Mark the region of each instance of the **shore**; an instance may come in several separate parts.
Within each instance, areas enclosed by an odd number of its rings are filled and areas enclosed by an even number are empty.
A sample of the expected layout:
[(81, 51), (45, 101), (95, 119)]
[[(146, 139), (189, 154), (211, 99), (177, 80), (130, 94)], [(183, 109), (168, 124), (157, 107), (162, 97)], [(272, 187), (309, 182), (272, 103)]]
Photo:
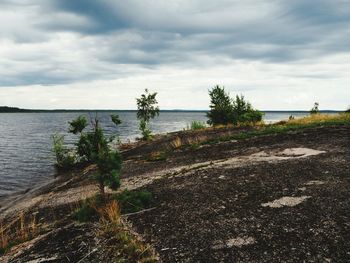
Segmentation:
[[(226, 128), (203, 131), (181, 132), (159, 137), (152, 142), (126, 146), (123, 150), (124, 166), (122, 177), (122, 189), (137, 190), (146, 190), (154, 194), (151, 207), (141, 212), (122, 216), (136, 236), (143, 242), (153, 247), (161, 262), (347, 262), (350, 258), (349, 223), (350, 199), (350, 125), (333, 125), (294, 130), (279, 134), (254, 136), (242, 139), (232, 139), (236, 133), (249, 132), (251, 128)], [(98, 188), (88, 177), (95, 171), (93, 166), (67, 174), (61, 175), (50, 183), (0, 201), (0, 221), (5, 225), (15, 224), (19, 213), (25, 213), (28, 217), (35, 213), (38, 227), (45, 229), (33, 239), (12, 247), (0, 260), (4, 262), (78, 262), (101, 262), (108, 259), (110, 251), (102, 244), (109, 238), (96, 236), (97, 223), (76, 223), (70, 215), (78, 206), (78, 202), (95, 194)], [(216, 138), (232, 138), (221, 141)]]

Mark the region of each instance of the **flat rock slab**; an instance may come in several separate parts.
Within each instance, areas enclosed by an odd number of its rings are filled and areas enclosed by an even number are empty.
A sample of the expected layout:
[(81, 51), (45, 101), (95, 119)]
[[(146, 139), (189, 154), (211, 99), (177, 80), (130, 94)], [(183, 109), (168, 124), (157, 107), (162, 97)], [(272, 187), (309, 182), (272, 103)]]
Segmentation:
[(310, 196), (292, 197), (291, 197), (286, 196), (279, 199), (275, 200), (271, 202), (263, 203), (262, 205), (263, 207), (280, 208), (285, 206), (292, 207), (293, 207), (303, 202), (307, 199), (311, 197)]

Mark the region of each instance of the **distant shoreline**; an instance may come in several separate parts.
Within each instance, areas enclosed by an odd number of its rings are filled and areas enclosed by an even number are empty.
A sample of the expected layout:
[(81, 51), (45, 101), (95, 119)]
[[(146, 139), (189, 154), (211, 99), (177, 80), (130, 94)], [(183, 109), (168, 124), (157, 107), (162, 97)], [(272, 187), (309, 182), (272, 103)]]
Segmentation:
[[(82, 112), (135, 112), (138, 110), (126, 110), (104, 109), (24, 109), (15, 107), (1, 106), (0, 107), (0, 113), (57, 113)], [(267, 113), (309, 113), (309, 111), (305, 110), (261, 110), (262, 112)], [(210, 110), (190, 110), (178, 109), (174, 109), (172, 110), (161, 110), (161, 112), (207, 112)], [(343, 112), (345, 111), (335, 110), (320, 110), (321, 113), (338, 113)]]

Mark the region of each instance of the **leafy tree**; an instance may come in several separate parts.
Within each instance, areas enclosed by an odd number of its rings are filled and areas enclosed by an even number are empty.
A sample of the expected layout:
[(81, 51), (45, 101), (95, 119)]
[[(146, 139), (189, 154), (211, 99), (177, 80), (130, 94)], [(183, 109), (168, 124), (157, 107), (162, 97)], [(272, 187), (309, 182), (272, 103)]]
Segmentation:
[(317, 102), (315, 102), (314, 105), (310, 111), (310, 114), (316, 114), (320, 113), (319, 108), (319, 103)]
[(87, 120), (85, 117), (86, 116), (79, 116), (78, 118), (70, 122), (69, 121), (70, 127), (69, 132), (74, 133), (72, 134), (77, 134), (82, 132), (87, 126), (88, 125)]
[(225, 91), (224, 87), (220, 87), (219, 85), (216, 85), (213, 89), (209, 91), (210, 101), (210, 110), (207, 114), (208, 120), (208, 124), (212, 125), (216, 125), (220, 124), (227, 125), (228, 123), (232, 123), (233, 115), (233, 109), (232, 105), (231, 100), (228, 93)]
[(156, 97), (157, 93), (149, 93), (148, 89), (145, 89), (145, 94), (142, 94), (141, 97), (136, 99), (137, 105), (137, 118), (138, 118), (140, 122), (139, 124), (139, 128), (142, 133), (143, 138), (144, 140), (148, 140), (151, 138), (152, 134), (151, 129), (150, 131), (149, 124), (150, 120), (159, 115), (159, 108), (157, 105), (158, 103)]
[(209, 95), (211, 99), (210, 110), (207, 114), (208, 119), (208, 124), (213, 125), (224, 124), (222, 125), (232, 124), (237, 125), (240, 123), (255, 123), (262, 120), (263, 113), (258, 110), (254, 109), (250, 103), (245, 100), (244, 96), (240, 96), (236, 95), (235, 99), (231, 100), (229, 95), (224, 88), (217, 85), (213, 89), (209, 91)]
[(239, 96), (237, 94), (234, 101), (233, 99), (233, 124), (236, 125), (239, 123), (255, 123), (262, 120), (262, 116), (263, 116), (262, 112), (253, 108), (251, 104), (247, 101), (245, 99), (243, 95)]
[[(80, 133), (80, 137), (76, 145), (76, 151), (80, 158), (80, 162), (94, 163), (97, 167), (97, 171), (94, 176), (94, 178), (98, 183), (101, 196), (104, 198), (106, 185), (112, 189), (117, 189), (120, 185), (120, 180), (119, 175), (121, 170), (122, 160), (121, 156), (118, 150), (112, 149), (109, 143), (114, 137), (105, 135), (103, 130), (100, 125), (98, 117), (91, 121), (92, 129), (86, 132), (84, 130), (87, 126), (87, 119), (83, 116), (79, 116), (78, 118), (70, 122), (69, 121), (70, 126), (69, 131), (74, 134)], [(63, 145), (63, 137), (56, 137), (54, 139), (54, 148), (56, 152), (57, 164), (61, 163), (68, 158), (68, 162), (71, 160), (67, 157), (69, 152)], [(111, 119), (114, 124), (119, 125), (121, 122), (118, 115), (111, 115)]]

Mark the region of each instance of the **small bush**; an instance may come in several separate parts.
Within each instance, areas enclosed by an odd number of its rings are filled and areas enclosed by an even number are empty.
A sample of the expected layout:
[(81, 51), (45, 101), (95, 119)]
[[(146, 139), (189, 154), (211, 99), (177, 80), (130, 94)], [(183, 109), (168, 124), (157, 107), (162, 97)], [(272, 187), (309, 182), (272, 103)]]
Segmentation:
[(124, 190), (124, 191), (120, 193), (115, 195), (115, 199), (120, 203), (121, 209), (123, 213), (131, 213), (136, 212), (149, 207), (152, 199), (152, 195), (150, 192), (146, 191), (141, 191), (133, 192), (126, 190)]
[(64, 136), (62, 135), (56, 134), (52, 136), (53, 142), (53, 150), (55, 154), (56, 158), (56, 163), (55, 165), (57, 169), (62, 170), (68, 170), (72, 168), (77, 162), (77, 157), (75, 153), (64, 145)]
[(206, 124), (204, 122), (198, 121), (192, 121), (190, 125), (187, 126), (187, 130), (197, 130), (204, 129), (206, 128)]
[(73, 214), (74, 219), (80, 222), (85, 222), (92, 221), (98, 217), (98, 213), (97, 208), (101, 206), (102, 206), (103, 202), (104, 202), (103, 197), (99, 194), (97, 194), (93, 197), (80, 202), (80, 207)]

